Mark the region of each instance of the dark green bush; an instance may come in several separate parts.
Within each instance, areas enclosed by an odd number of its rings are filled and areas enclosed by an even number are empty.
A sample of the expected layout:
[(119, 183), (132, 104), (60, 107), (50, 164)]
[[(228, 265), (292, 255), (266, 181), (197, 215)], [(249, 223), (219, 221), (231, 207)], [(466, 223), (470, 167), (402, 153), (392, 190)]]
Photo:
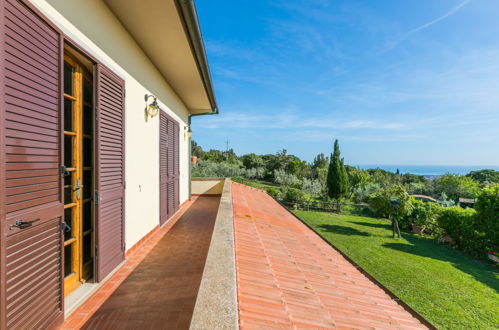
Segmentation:
[(282, 194), (280, 189), (276, 187), (270, 187), (266, 189), (267, 193), (277, 199), (280, 199)]
[(483, 247), (479, 246), (477, 240), (480, 236), (479, 232), (476, 230), (477, 212), (473, 209), (464, 209), (455, 205), (454, 207), (443, 208), (437, 220), (438, 226), (443, 229), (445, 233), (455, 239), (458, 246), (462, 249), (471, 252), (475, 252), (478, 250), (483, 250)]
[(282, 193), (282, 197), (285, 202), (295, 202), (304, 201), (309, 199), (309, 196), (302, 191), (298, 189), (289, 187), (282, 187), (281, 189)]
[(491, 244), (499, 245), (499, 184), (497, 184), (492, 186), (484, 188), (479, 195), (476, 202), (475, 207), (478, 213), (477, 216), (476, 229), (481, 235), (483, 240)]
[[(398, 185), (393, 185), (371, 195), (369, 199), (369, 205), (372, 210), (381, 217), (389, 217), (390, 215), (395, 216), (399, 220), (412, 213), (412, 206), (414, 199), (406, 193), (402, 186)], [(397, 202), (394, 207), (391, 200), (396, 200)]]
[(404, 217), (399, 221), (399, 225), (401, 229), (408, 230), (412, 229), (412, 224), (419, 226), (425, 226), (425, 233), (433, 233), (437, 231), (436, 224), (436, 220), (443, 208), (435, 203), (424, 202), (419, 200), (414, 200), (412, 204), (412, 212), (408, 215)]

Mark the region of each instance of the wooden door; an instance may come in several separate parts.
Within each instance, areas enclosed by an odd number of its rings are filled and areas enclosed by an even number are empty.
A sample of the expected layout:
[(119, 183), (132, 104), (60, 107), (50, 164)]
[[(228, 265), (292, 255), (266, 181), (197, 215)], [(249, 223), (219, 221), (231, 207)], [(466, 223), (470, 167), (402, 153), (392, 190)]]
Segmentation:
[(125, 252), (125, 229), (124, 225), (125, 197), (125, 81), (101, 64), (98, 64), (96, 72), (97, 84), (96, 93), (97, 107), (95, 145), (96, 190), (94, 195), (96, 210), (95, 216), (96, 225), (95, 229), (96, 233), (96, 275), (98, 282), (103, 279), (124, 260)]
[(63, 321), (63, 276), (62, 271), (63, 257), (61, 225), (64, 213), (62, 179), (60, 168), (63, 162), (62, 147), (62, 85), (62, 40), (59, 32), (18, 0), (0, 0), (0, 78), (2, 82), (0, 99), (0, 189), (0, 329), (27, 329), (55, 327)]

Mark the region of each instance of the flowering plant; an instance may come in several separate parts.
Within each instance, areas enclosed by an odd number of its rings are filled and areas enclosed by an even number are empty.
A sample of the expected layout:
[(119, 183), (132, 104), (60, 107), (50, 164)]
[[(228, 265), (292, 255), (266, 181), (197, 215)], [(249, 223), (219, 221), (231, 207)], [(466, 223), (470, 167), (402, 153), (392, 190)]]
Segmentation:
[(488, 254), (489, 259), (497, 263), (499, 263), (499, 254), (497, 252), (489, 251)]

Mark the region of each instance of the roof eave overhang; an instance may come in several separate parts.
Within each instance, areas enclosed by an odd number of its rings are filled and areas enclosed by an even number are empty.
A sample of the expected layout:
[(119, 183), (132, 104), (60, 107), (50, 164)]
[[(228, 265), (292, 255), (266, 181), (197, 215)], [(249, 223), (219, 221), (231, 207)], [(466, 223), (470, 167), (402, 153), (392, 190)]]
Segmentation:
[(175, 2), (185, 30), (191, 46), (192, 51), (195, 57), (197, 66), (201, 76), (206, 93), (210, 103), (210, 109), (200, 110), (195, 111), (194, 114), (199, 115), (209, 113), (218, 114), (218, 109), (212, 82), (209, 66), (200, 27), (196, 10), (194, 3), (194, 0), (175, 0)]
[(218, 109), (207, 58), (195, 6), (193, 0), (144, 0), (138, 1), (104, 0), (108, 6), (134, 39), (178, 96), (192, 115), (212, 113), (218, 113)]

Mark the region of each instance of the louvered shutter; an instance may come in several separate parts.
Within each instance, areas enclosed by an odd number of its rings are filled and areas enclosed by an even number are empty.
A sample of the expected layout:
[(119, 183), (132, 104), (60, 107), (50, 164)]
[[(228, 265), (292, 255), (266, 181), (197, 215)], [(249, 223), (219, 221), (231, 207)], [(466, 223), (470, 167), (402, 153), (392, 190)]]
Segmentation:
[(96, 195), (94, 199), (96, 204), (96, 272), (97, 278), (99, 282), (124, 260), (124, 252), (125, 248), (124, 237), (125, 171), (125, 127), (124, 123), (125, 109), (124, 105), (125, 91), (125, 84), (123, 80), (101, 64), (97, 64), (96, 102), (97, 106), (96, 135)]
[(160, 163), (159, 165), (160, 169), (160, 223), (163, 224), (167, 221), (168, 217), (168, 206), (167, 201), (168, 191), (167, 187), (168, 183), (168, 119), (165, 113), (162, 110), (160, 113), (160, 143), (159, 141)]
[(173, 141), (174, 139), (174, 207), (175, 211), (177, 211), (179, 207), (179, 180), (180, 176), (179, 167), (179, 127), (178, 123), (175, 122), (174, 136)]
[[(3, 84), (0, 99), (0, 245), (0, 328), (18, 329), (33, 329), (55, 327), (63, 321), (62, 233), (60, 229), (63, 213), (63, 206), (60, 167), (62, 163), (61, 140), (61, 92), (62, 43), (60, 34), (26, 6), (17, 0), (0, 0), (0, 25), (2, 32), (0, 51), (0, 78)], [(18, 221), (25, 221), (25, 226), (21, 225)]]

